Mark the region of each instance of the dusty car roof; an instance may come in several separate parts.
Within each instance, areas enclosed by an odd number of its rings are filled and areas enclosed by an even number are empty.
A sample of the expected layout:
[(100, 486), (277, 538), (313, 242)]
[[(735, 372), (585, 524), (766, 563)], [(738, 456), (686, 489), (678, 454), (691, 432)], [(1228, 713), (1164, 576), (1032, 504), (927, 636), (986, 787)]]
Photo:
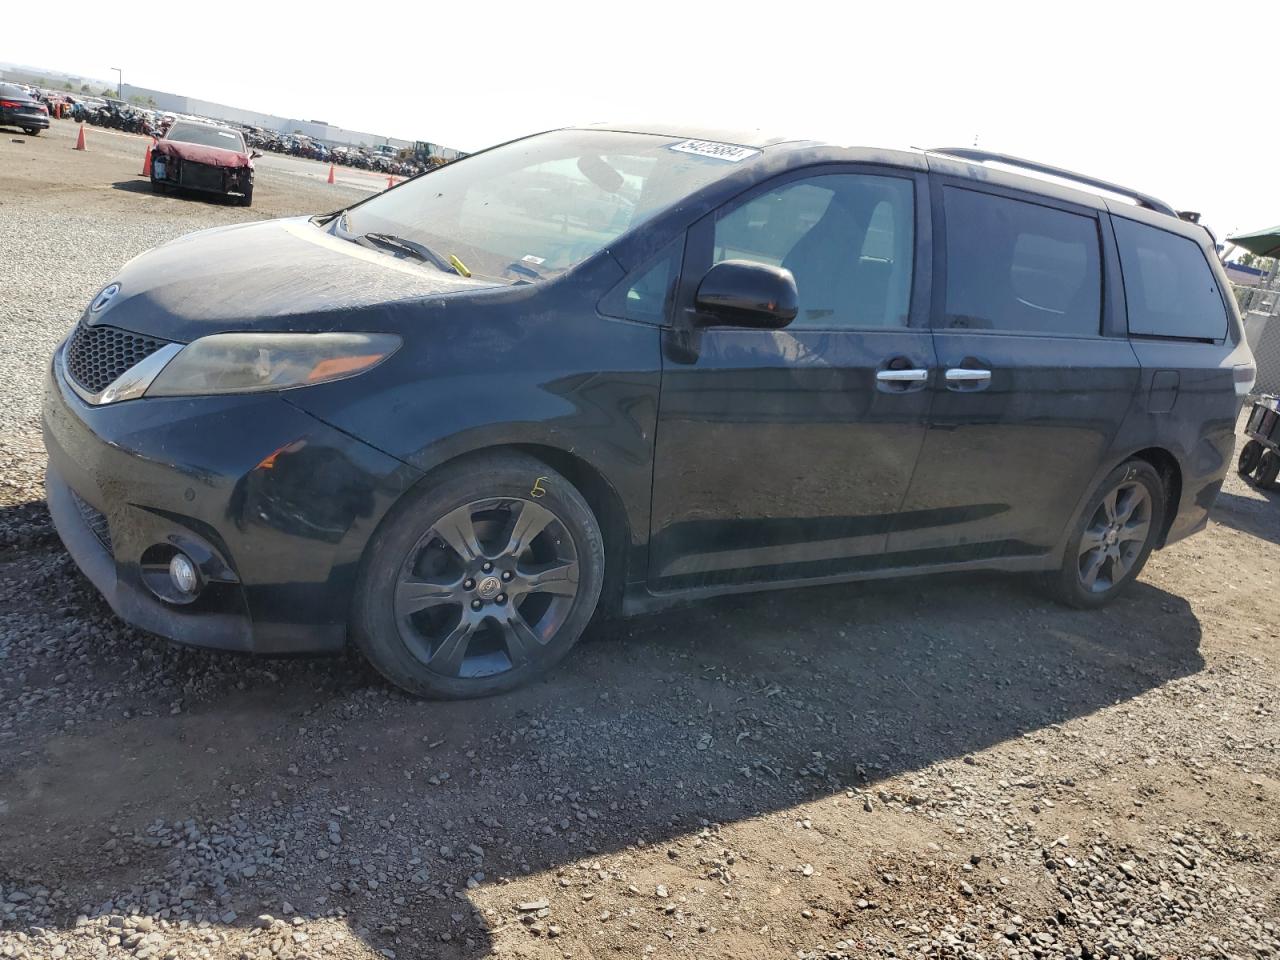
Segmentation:
[[(977, 159), (921, 148), (881, 148), (848, 144), (839, 138), (789, 135), (757, 128), (721, 128), (683, 123), (620, 121), (588, 124), (575, 128), (635, 133), (712, 141), (760, 149), (780, 146), (784, 151), (816, 149), (830, 158), (856, 162), (886, 163), (1024, 190), (1098, 209), (1109, 209), (1126, 215), (1133, 209), (1143, 209), (1129, 201), (1108, 202), (1117, 192), (1101, 189), (1097, 181), (1091, 183), (1089, 177), (1062, 171), (1067, 177), (1048, 176), (1031, 170), (1005, 165), (991, 166)], [(1133, 196), (1134, 192), (1119, 188), (1119, 194)]]
[(790, 142), (803, 142), (812, 138), (788, 136), (758, 128), (721, 128), (675, 123), (653, 122), (602, 122), (585, 125), (579, 129), (589, 129), (646, 134), (712, 141), (756, 148), (762, 148)]

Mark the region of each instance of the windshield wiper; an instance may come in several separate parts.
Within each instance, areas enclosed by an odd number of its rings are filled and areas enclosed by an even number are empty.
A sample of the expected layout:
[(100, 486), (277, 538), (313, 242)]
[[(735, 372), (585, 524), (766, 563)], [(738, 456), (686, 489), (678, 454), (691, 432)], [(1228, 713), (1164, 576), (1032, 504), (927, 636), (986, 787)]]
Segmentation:
[(355, 242), (365, 245), (401, 250), (421, 261), (430, 263), (443, 271), (463, 275), (449, 260), (442, 257), (426, 245), (403, 237), (382, 233), (366, 233), (355, 238)]

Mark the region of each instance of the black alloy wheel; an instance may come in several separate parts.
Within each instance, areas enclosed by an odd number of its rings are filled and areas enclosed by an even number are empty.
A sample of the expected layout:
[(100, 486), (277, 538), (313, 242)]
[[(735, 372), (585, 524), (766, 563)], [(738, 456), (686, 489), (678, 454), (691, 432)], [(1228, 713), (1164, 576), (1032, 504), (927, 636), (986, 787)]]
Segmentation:
[(1046, 577), (1046, 583), (1055, 598), (1071, 606), (1088, 609), (1102, 606), (1118, 596), (1140, 573), (1165, 527), (1166, 493), (1163, 478), (1148, 461), (1134, 459), (1122, 464), (1105, 477), (1085, 505), (1064, 545), (1061, 565), (1056, 573)]
[(1103, 498), (1081, 537), (1078, 552), (1078, 571), (1082, 588), (1093, 593), (1104, 593), (1123, 580), (1136, 562), (1151, 536), (1152, 499), (1146, 488), (1136, 481), (1129, 481), (1112, 488)]
[(541, 462), (523, 454), (501, 453), (473, 457), (433, 473), (391, 511), (367, 546), (353, 617), (353, 636), (371, 662), (391, 681), (417, 695), (444, 698), (478, 697), (513, 689), (549, 669), (569, 651), (590, 620), (601, 592), (604, 569), (603, 540), (595, 516), (582, 496), (566, 479)]
[(576, 548), (564, 525), (554, 514), (530, 499), (488, 498), (465, 503), (442, 517), (413, 546), (402, 563), (395, 594), (395, 612), (404, 644), (428, 669), (445, 677), (487, 677), (526, 665), (564, 625), (577, 595), (579, 571)]

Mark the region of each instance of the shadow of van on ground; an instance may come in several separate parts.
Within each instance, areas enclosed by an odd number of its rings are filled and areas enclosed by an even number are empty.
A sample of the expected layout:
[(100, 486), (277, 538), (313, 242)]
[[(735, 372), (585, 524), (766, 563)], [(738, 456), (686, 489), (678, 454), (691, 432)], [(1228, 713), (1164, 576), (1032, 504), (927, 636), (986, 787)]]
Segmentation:
[[(355, 659), (263, 661), (174, 647), (122, 627), (46, 538), (38, 539), (23, 600), (47, 620), (25, 697), (0, 731), (25, 749), (0, 752), (0, 886), (33, 897), (12, 909), (5, 928), (72, 927), (79, 913), (110, 937), (104, 917), (138, 913), (170, 925), (210, 923), (189, 936), (226, 937), (226, 956), (267, 947), (274, 933), (248, 931), (254, 915), (291, 909), (329, 921), (333, 933), (405, 956), (479, 957), (489, 954), (494, 918), (474, 907), (472, 894), (524, 875), (602, 859), (637, 844), (656, 844), (930, 766), (1114, 705), (1201, 669), (1200, 625), (1185, 600), (1143, 583), (1107, 611), (1076, 612), (1045, 603), (1017, 578), (963, 575), (730, 597), (655, 616), (597, 625), (557, 674), (515, 694), (484, 701), (428, 704), (399, 695)], [(73, 723), (28, 723), (52, 703)]]

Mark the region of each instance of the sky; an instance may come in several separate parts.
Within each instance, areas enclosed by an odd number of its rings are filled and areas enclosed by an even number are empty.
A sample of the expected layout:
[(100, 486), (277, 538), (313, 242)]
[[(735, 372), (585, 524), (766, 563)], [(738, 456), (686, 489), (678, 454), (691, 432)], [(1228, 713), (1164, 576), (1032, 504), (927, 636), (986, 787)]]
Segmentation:
[(596, 121), (642, 120), (766, 130), (846, 144), (898, 147), (978, 146), (1079, 171), (1153, 194), (1179, 209), (1199, 210), (1219, 238), (1280, 223), (1280, 192), (1268, 168), (1280, 159), (1280, 126), (1268, 118), (1275, 47), (1280, 38), (1280, 3), (1238, 5), (1142, 0), (904, 2), (648, 0), (644, 2), (463, 0), (457, 3), (366, 5), (321, 0), (261, 0), (213, 27), (207, 3), (168, 4), (161, 18), (137, 8), (69, 0), (59, 4), (59, 22), (76, 27), (0, 36), (0, 59), (114, 81), (117, 66), (126, 83), (411, 140), (425, 140), (471, 151), (537, 130)]

